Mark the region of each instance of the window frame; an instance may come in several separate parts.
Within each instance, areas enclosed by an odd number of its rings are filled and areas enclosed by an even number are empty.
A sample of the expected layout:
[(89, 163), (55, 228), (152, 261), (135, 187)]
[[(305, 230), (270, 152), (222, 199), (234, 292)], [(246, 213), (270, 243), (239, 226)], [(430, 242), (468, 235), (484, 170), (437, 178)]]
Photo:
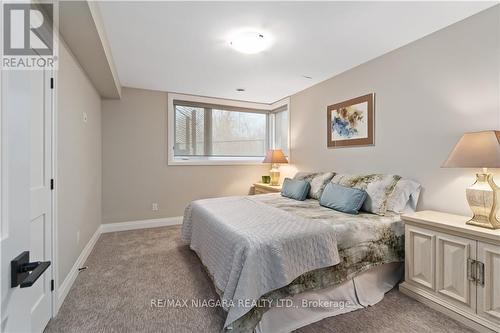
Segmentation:
[[(167, 147), (168, 165), (261, 165), (264, 157), (211, 156), (184, 156), (180, 158), (175, 156), (174, 148), (175, 144), (175, 101), (180, 101), (187, 104), (213, 106), (222, 106), (224, 110), (233, 111), (261, 113), (267, 114), (266, 127), (266, 145), (268, 150), (274, 148), (275, 129), (274, 128), (273, 111), (286, 107), (289, 111), (289, 97), (271, 104), (249, 102), (198, 96), (173, 93), (168, 93), (167, 120)], [(290, 113), (289, 113), (288, 122), (288, 146), (290, 151)]]
[(268, 123), (269, 129), (268, 128), (269, 144), (268, 149), (276, 149), (276, 115), (281, 112), (288, 112), (287, 141), (288, 152), (283, 152), (288, 159), (290, 164), (290, 118), (289, 97), (284, 104), (280, 104), (283, 100), (277, 102), (272, 104), (272, 109), (269, 113)]

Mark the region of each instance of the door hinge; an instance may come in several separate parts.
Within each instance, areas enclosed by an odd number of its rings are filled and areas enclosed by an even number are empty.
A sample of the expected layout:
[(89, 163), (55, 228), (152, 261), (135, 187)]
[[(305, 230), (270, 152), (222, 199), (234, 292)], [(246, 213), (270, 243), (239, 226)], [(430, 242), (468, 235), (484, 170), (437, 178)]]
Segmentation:
[(55, 282), (54, 284), (54, 279), (52, 279), (51, 282), (51, 291), (54, 291), (55, 287), (54, 289)]
[(50, 182), (50, 189), (53, 190), (54, 190), (54, 179), (51, 179)]
[(54, 89), (54, 80), (53, 76), (50, 80), (50, 88), (53, 89)]

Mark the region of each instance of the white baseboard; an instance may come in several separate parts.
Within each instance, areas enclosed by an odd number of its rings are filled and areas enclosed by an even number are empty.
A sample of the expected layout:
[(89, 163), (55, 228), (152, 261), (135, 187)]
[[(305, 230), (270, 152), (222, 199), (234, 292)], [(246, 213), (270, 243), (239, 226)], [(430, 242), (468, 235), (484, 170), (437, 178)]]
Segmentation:
[(107, 233), (111, 232), (131, 230), (151, 228), (160, 227), (165, 226), (178, 225), (182, 224), (183, 216), (176, 216), (178, 217), (173, 217), (153, 219), (142, 220), (113, 223), (102, 224), (100, 228), (101, 233)]
[(68, 274), (62, 283), (57, 289), (56, 293), (56, 311), (54, 317), (58, 312), (69, 292), (78, 274), (78, 268), (84, 265), (85, 262), (92, 251), (96, 243), (99, 238), (100, 234), (105, 233), (120, 231), (141, 229), (182, 224), (183, 216), (174, 217), (153, 219), (132, 221), (116, 223), (102, 224), (96, 231), (82, 251)]
[(63, 303), (79, 273), (78, 268), (84, 265), (85, 262), (92, 251), (100, 235), (100, 228), (98, 228), (82, 251), (68, 274), (62, 283), (57, 289), (56, 306), (56, 313), (58, 312), (62, 304)]

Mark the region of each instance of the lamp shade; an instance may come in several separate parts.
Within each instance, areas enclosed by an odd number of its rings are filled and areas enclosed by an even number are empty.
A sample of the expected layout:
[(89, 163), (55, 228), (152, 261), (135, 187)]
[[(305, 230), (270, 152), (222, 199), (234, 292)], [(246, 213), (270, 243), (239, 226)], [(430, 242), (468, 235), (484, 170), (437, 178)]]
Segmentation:
[(456, 145), (446, 161), (443, 165), (443, 167), (463, 168), (500, 168), (500, 131), (490, 130), (492, 131), (488, 131), (465, 133)]
[(264, 160), (263, 159), (263, 163), (275, 163), (284, 164), (288, 163), (288, 162), (282, 150), (280, 149), (276, 149), (278, 150), (269, 150)]

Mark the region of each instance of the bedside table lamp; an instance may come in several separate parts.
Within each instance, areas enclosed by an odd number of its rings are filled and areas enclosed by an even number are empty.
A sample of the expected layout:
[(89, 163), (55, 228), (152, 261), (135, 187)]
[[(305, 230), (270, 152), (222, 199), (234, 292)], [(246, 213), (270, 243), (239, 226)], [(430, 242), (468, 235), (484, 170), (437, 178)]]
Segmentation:
[(276, 149), (278, 150), (269, 150), (264, 160), (263, 159), (263, 163), (271, 163), (272, 165), (270, 172), (271, 180), (271, 185), (279, 185), (280, 173), (278, 164), (284, 164), (288, 163), (288, 162), (284, 154), (281, 149)]
[(500, 168), (500, 131), (491, 130), (479, 132), (465, 133), (458, 142), (445, 163), (442, 167), (467, 168), (483, 168), (483, 172), (476, 174), (476, 182), (466, 189), (466, 194), (467, 200), (473, 213), (473, 218), (466, 223), (468, 224), (493, 229), (500, 229), (500, 223), (497, 213), (500, 207), (500, 188), (494, 183), (492, 174), (487, 172), (487, 168)]

